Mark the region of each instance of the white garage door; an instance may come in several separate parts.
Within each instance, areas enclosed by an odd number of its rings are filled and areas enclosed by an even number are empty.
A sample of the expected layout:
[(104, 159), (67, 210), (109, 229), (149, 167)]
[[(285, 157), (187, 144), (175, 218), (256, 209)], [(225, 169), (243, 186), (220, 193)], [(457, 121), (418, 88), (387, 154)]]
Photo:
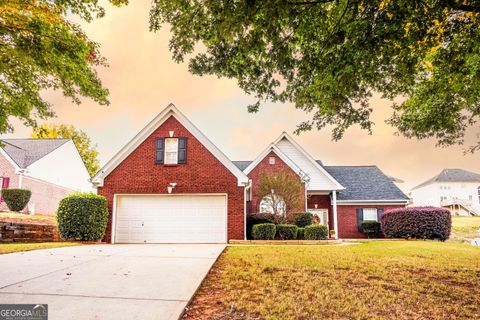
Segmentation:
[(118, 195), (116, 198), (115, 229), (114, 242), (119, 243), (226, 243), (226, 221), (227, 203), (225, 195)]

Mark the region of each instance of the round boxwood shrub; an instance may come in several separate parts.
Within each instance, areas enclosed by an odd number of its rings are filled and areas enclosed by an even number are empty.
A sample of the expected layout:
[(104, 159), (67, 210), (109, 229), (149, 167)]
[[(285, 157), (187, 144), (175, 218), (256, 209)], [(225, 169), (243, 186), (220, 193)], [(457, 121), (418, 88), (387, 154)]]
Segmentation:
[(10, 189), (6, 188), (1, 190), (1, 195), (7, 206), (9, 210), (18, 212), (24, 209), (28, 203), (31, 197), (31, 191), (26, 189)]
[(60, 202), (57, 212), (57, 220), (59, 232), (62, 238), (68, 240), (95, 241), (101, 240), (104, 237), (108, 220), (108, 209), (105, 197), (90, 193), (76, 193), (63, 198)]
[(321, 240), (328, 239), (329, 231), (327, 226), (323, 225), (308, 225), (310, 226), (306, 226), (304, 232), (304, 236), (305, 240)]
[(296, 225), (290, 224), (281, 224), (276, 227), (278, 237), (283, 240), (295, 240), (297, 237), (298, 232), (298, 228)]
[(433, 207), (411, 207), (407, 208), (399, 208), (390, 210), (384, 213), (381, 220), (381, 227), (385, 236), (389, 238), (407, 238), (430, 239), (436, 239), (444, 241), (449, 238), (451, 230), (451, 215), (449, 210), (443, 208)]
[(298, 228), (297, 237), (298, 240), (304, 240), (305, 238), (304, 239), (304, 234), (305, 228)]
[(259, 224), (253, 225), (252, 232), (253, 239), (258, 240), (273, 240), (275, 237), (276, 232), (276, 228), (275, 224), (271, 223), (263, 223)]
[(262, 223), (274, 223), (274, 219), (273, 214), (261, 213), (255, 213), (247, 216), (247, 239), (252, 239), (252, 229), (254, 225)]
[(298, 213), (294, 215), (293, 221), (296, 226), (301, 227), (305, 227), (312, 224), (313, 216), (310, 212), (307, 212), (303, 213)]

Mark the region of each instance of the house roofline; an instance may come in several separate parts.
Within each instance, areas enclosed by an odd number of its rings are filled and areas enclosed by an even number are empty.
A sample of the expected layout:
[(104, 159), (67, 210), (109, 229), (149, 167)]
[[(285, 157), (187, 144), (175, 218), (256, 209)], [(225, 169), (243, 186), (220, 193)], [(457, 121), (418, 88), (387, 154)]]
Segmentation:
[(253, 169), (257, 167), (260, 162), (271, 152), (273, 152), (285, 163), (297, 174), (301, 177), (308, 175), (304, 172), (286, 155), (274, 144), (272, 142), (268, 147), (261, 152), (247, 167), (243, 172), (248, 175)]
[(287, 132), (284, 131), (284, 132), (272, 143), (276, 145), (279, 142), (284, 138), (285, 138), (291, 142), (310, 162), (332, 182), (335, 186), (334, 190), (338, 191), (346, 189), (322, 167), (308, 152), (291, 137), (289, 136)]
[(139, 132), (123, 147), (97, 172), (91, 180), (96, 186), (103, 186), (104, 178), (108, 175), (149, 136), (161, 125), (172, 116), (178, 121), (203, 145), (237, 178), (238, 186), (245, 186), (248, 182), (248, 178), (241, 170), (237, 168), (229, 158), (217, 147), (172, 103), (171, 103), (164, 109)]

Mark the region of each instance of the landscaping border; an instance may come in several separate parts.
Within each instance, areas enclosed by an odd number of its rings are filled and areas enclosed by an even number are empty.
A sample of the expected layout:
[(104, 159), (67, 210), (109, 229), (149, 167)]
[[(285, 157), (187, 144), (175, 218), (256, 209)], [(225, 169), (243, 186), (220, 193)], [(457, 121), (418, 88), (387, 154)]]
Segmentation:
[(230, 240), (228, 244), (243, 245), (323, 245), (340, 244), (344, 241), (340, 240)]

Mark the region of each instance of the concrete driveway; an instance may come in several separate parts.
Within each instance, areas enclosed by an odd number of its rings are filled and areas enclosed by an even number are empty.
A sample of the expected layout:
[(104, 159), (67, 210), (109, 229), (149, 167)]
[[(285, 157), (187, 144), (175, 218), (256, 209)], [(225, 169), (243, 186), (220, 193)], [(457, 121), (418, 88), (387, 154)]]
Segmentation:
[(48, 304), (49, 320), (82, 319), (97, 319), (101, 320), (116, 319), (178, 319), (186, 305), (225, 246), (221, 245), (179, 245), (173, 244), (157, 245), (153, 244), (137, 245), (87, 245), (0, 255), (0, 303), (9, 303)]

